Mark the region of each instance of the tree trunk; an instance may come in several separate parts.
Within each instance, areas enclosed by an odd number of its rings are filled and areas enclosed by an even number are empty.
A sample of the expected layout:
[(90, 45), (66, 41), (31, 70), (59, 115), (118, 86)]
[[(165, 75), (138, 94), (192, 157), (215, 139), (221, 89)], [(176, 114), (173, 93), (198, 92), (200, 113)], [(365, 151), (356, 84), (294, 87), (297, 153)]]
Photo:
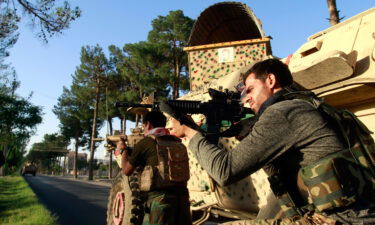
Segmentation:
[(108, 178), (111, 179), (112, 179), (113, 175), (112, 172), (113, 168), (112, 167), (113, 155), (111, 150), (109, 153), (109, 166), (108, 164), (109, 168), (108, 166), (109, 171)]
[(109, 128), (109, 135), (113, 135), (113, 131), (112, 118), (109, 117), (107, 120)]
[(120, 119), (120, 133), (123, 134), (124, 134), (123, 120), (124, 120), (121, 116)]
[(64, 177), (66, 170), (66, 155), (64, 155), (63, 164), (63, 170), (62, 174)]
[[(1, 152), (0, 153), (3, 153), (4, 158), (5, 162), (4, 160), (4, 165), (0, 166), (0, 176), (4, 176), (7, 175), (7, 170), (5, 169), (5, 165), (7, 161), (7, 157), (9, 153), (9, 147), (8, 143), (4, 143), (3, 151)], [(12, 130), (10, 126), (6, 125), (6, 128), (7, 134), (10, 134)], [(11, 95), (14, 96), (14, 93)]]
[(73, 168), (74, 178), (77, 179), (78, 177), (78, 153), (79, 143), (79, 139), (78, 132), (76, 133), (75, 142), (75, 147), (74, 162)]
[[(113, 176), (112, 171), (112, 159), (113, 161), (112, 157), (113, 155), (111, 150), (109, 153), (109, 172), (108, 176), (110, 180)], [(113, 135), (112, 119), (108, 118), (109, 130), (109, 135)]]
[(94, 111), (93, 120), (92, 132), (91, 136), (90, 145), (90, 150), (89, 169), (89, 180), (93, 180), (93, 164), (95, 149), (95, 138), (97, 126), (97, 116), (99, 107), (100, 93), (100, 80), (99, 76), (97, 76), (96, 81), (96, 91)]
[(126, 115), (124, 115), (122, 119), (121, 117), (121, 134), (124, 134), (125, 136), (126, 132)]
[(140, 118), (139, 119), (139, 114), (136, 114), (136, 118), (135, 121), (136, 119), (135, 123), (135, 127), (138, 127), (139, 126), (139, 122)]
[(175, 65), (174, 65), (175, 67), (174, 74), (175, 72), (174, 76), (175, 78), (173, 86), (173, 99), (177, 99), (179, 96), (179, 88), (180, 74), (180, 70), (178, 58), (176, 57), (175, 61)]
[(337, 9), (336, 2), (336, 0), (327, 0), (327, 3), (329, 11), (330, 16), (329, 19), (330, 23), (332, 26), (338, 24), (340, 22), (339, 13)]
[(8, 145), (7, 143), (5, 144), (4, 145), (3, 151), (0, 151), (0, 154), (3, 154), (4, 160), (5, 160), (3, 165), (1, 166), (0, 167), (0, 176), (5, 176), (6, 174), (5, 166), (8, 152)]
[(177, 99), (179, 96), (178, 90), (179, 88), (179, 74), (180, 76), (179, 64), (178, 53), (176, 52), (177, 50), (177, 44), (175, 39), (173, 42), (172, 50), (173, 54), (173, 62), (174, 72), (172, 88), (172, 97), (173, 99)]

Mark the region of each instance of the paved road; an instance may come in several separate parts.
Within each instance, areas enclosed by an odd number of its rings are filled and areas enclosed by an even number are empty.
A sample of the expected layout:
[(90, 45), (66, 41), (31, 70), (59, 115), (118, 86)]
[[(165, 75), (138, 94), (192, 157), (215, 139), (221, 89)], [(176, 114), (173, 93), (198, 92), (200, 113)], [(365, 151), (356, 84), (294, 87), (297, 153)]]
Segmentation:
[(60, 177), (39, 175), (35, 176), (25, 176), (25, 179), (43, 204), (45, 204), (52, 213), (58, 217), (58, 225), (102, 225), (106, 224), (106, 211), (108, 195), (109, 195), (110, 185), (96, 182), (90, 182), (86, 181), (74, 180), (68, 178)]
[[(80, 180), (75, 180), (71, 178), (56, 176), (39, 175), (35, 176), (36, 177), (26, 175), (25, 179), (43, 204), (55, 215), (58, 217), (58, 225), (106, 225), (106, 213), (107, 203), (110, 187), (110, 183), (100, 182), (92, 182)], [(203, 224), (205, 225), (217, 225), (217, 223), (208, 221)]]

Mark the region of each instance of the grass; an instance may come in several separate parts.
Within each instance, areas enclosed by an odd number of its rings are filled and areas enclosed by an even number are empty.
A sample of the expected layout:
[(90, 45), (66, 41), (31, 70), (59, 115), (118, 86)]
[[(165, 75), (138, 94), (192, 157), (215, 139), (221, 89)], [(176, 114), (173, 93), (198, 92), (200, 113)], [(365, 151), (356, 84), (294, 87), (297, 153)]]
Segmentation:
[(51, 214), (38, 200), (36, 196), (22, 177), (18, 176), (7, 176), (3, 177), (0, 177), (0, 224), (5, 225), (56, 225), (56, 217), (51, 215)]

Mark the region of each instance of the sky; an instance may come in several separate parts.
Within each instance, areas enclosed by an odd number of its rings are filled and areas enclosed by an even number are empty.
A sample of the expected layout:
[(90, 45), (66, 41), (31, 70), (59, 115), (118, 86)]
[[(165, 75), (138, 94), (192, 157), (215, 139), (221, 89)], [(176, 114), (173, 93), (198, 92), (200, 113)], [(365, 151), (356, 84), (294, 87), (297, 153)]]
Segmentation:
[[(120, 47), (127, 43), (133, 43), (146, 40), (148, 33), (151, 29), (151, 21), (160, 15), (165, 16), (172, 10), (182, 10), (186, 16), (195, 20), (204, 9), (220, 1), (206, 0), (139, 0), (135, 1), (123, 0), (78, 0), (70, 2), (72, 6), (79, 6), (82, 11), (82, 16), (71, 24), (70, 28), (61, 34), (50, 39), (48, 43), (44, 43), (36, 37), (37, 28), (33, 30), (24, 18), (21, 22), (19, 31), (20, 35), (17, 43), (10, 51), (10, 56), (6, 61), (14, 67), (21, 85), (17, 93), (21, 96), (26, 97), (33, 93), (31, 102), (43, 108), (43, 122), (37, 128), (36, 134), (30, 140), (29, 147), (36, 142), (40, 142), (45, 134), (55, 133), (59, 131), (59, 122), (52, 110), (62, 92), (64, 86), (69, 87), (72, 82), (72, 75), (80, 62), (80, 51), (82, 46), (92, 46), (98, 44), (108, 53), (108, 45), (114, 45)], [(254, 0), (250, 1), (241, 1), (249, 6), (262, 23), (265, 34), (272, 37), (271, 44), (273, 55), (283, 58), (297, 50), (313, 34), (329, 27), (328, 19), (329, 15), (326, 0), (287, 0), (283, 1), (277, 0)], [(375, 6), (375, 0), (337, 0), (337, 6), (340, 11), (340, 17), (347, 19), (359, 13)], [(103, 158), (105, 151), (102, 144), (97, 150), (96, 157)], [(105, 136), (107, 129), (105, 125), (100, 132), (100, 136)], [(120, 127), (117, 122), (115, 129)]]

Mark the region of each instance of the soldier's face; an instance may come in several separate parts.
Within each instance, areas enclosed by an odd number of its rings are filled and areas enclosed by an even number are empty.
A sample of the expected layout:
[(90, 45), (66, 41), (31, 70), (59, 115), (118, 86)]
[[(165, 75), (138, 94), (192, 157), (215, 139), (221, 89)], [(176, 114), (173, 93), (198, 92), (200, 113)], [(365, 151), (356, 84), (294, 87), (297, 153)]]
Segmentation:
[(178, 137), (184, 137), (185, 135), (185, 133), (183, 125), (177, 120), (172, 117), (170, 117), (168, 123), (169, 121), (169, 124), (168, 129), (170, 130), (170, 134), (175, 136)]
[(152, 128), (151, 123), (147, 122), (146, 122), (142, 124), (144, 135), (148, 135), (149, 132)]
[(251, 73), (247, 78), (245, 82), (244, 96), (245, 96), (242, 101), (245, 105), (247, 103), (252, 110), (256, 113), (258, 113), (261, 106), (267, 99), (273, 95), (272, 86), (272, 82), (269, 74), (265, 81), (256, 78), (255, 74)]

